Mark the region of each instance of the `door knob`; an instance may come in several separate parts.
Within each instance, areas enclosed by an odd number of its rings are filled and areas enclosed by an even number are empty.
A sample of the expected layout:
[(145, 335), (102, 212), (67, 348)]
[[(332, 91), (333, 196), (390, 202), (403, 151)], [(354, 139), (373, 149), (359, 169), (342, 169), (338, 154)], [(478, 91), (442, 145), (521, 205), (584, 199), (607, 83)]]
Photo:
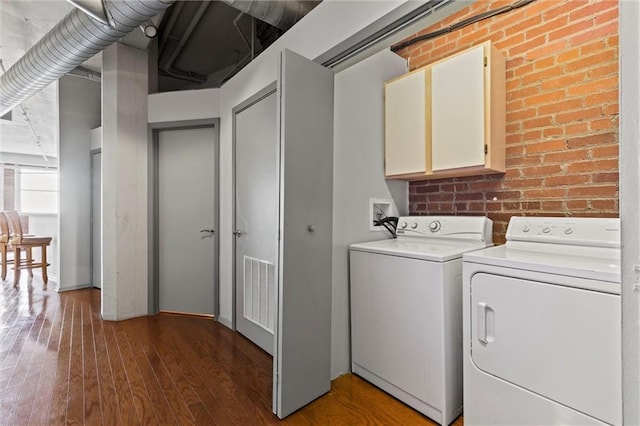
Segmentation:
[(238, 230), (237, 230), (233, 232), (233, 235), (237, 236), (235, 237), (239, 237), (244, 233)]
[(215, 233), (215, 230), (213, 229), (203, 229), (199, 231), (202, 233), (211, 233), (211, 234)]

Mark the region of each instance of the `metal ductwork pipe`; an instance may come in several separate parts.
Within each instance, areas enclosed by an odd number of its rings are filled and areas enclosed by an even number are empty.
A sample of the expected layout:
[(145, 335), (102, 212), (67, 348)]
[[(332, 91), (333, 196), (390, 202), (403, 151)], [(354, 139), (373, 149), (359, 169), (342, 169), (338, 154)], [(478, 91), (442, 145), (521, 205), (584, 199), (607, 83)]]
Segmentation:
[(51, 83), (64, 75), (144, 23), (149, 19), (170, 6), (176, 0), (103, 0), (104, 14), (108, 19), (109, 24), (104, 24), (78, 9), (74, 9), (68, 14), (0, 78), (0, 117)]
[(270, 24), (278, 28), (286, 31), (318, 4), (321, 1), (299, 1), (283, 0), (275, 1), (253, 0), (221, 0), (225, 3), (245, 13)]

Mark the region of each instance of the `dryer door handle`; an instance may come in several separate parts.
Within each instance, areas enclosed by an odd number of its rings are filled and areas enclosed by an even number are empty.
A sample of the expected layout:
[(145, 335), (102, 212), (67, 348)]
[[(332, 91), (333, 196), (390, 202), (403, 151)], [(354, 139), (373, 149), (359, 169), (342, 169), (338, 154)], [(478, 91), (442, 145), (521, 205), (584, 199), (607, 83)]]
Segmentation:
[(478, 340), (482, 343), (487, 344), (493, 340), (488, 330), (489, 325), (488, 322), (488, 317), (491, 316), (493, 320), (493, 315), (489, 315), (494, 311), (484, 302), (479, 302), (477, 306), (477, 334)]

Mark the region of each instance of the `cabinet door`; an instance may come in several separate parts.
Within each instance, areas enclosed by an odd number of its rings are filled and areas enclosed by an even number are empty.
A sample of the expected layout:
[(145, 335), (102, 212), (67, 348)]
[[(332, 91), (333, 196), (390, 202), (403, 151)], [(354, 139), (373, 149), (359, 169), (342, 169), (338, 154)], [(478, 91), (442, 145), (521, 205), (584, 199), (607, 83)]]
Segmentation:
[(427, 123), (428, 112), (426, 98), (428, 94), (427, 79), (429, 70), (421, 70), (390, 82), (385, 85), (385, 174), (389, 176), (413, 173), (425, 173), (429, 165), (426, 151)]
[(484, 50), (483, 45), (433, 65), (431, 70), (432, 140), (432, 147), (431, 151), (432, 161), (431, 165), (434, 172), (451, 169), (478, 166), (483, 166), (485, 162), (485, 123)]

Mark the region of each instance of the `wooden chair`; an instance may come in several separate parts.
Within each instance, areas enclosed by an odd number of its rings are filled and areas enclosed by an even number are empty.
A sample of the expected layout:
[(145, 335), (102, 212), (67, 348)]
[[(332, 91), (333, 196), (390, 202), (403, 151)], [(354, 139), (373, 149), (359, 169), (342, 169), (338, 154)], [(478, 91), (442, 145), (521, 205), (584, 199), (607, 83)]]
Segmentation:
[[(27, 269), (31, 278), (33, 275), (32, 268), (42, 268), (42, 275), (43, 283), (47, 284), (48, 280), (47, 271), (47, 248), (53, 237), (29, 236), (23, 234), (22, 226), (17, 211), (6, 211), (5, 214), (9, 227), (9, 236), (7, 245), (13, 249), (14, 255), (13, 263), (14, 265), (14, 285), (18, 284), (21, 269)], [(41, 250), (41, 262), (34, 263), (32, 255), (32, 249), (39, 246)], [(21, 251), (23, 248), (26, 252), (26, 259), (21, 259)]]
[(4, 212), (0, 212), (0, 253), (1, 271), (0, 276), (3, 282), (6, 278), (7, 272), (7, 268), (8, 264), (13, 263), (13, 259), (8, 259), (7, 252), (8, 254), (8, 243), (10, 235), (9, 227), (7, 219)]

